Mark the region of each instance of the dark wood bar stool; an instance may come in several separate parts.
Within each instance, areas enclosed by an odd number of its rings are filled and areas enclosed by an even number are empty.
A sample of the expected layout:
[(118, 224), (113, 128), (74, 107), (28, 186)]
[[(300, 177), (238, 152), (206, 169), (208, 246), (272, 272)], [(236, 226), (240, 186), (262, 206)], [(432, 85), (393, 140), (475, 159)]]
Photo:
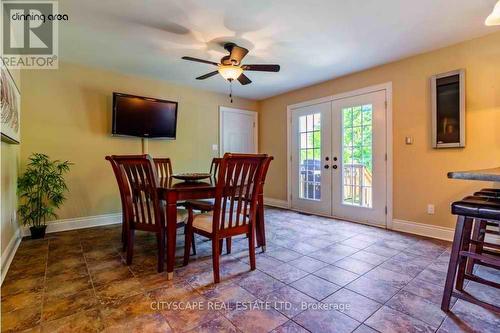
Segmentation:
[[(441, 307), (442, 311), (449, 311), (451, 297), (454, 296), (494, 311), (500, 312), (500, 308), (495, 304), (490, 304), (482, 301), (464, 292), (463, 288), (465, 279), (469, 280), (496, 288), (500, 289), (500, 284), (487, 280), (475, 275), (473, 272), (474, 265), (482, 265), (497, 269), (500, 269), (500, 256), (498, 251), (484, 249), (484, 238), (487, 223), (497, 226), (500, 224), (500, 199), (484, 196), (476, 195), (474, 196), (469, 196), (452, 204), (452, 214), (457, 215), (457, 221), (443, 297)], [(472, 233), (474, 221), (476, 219), (477, 231), (477, 235)], [(456, 283), (454, 289), (454, 283), (456, 277)]]
[[(486, 254), (495, 255), (500, 251), (500, 245), (488, 242), (485, 239), (487, 234), (491, 234), (500, 235), (500, 224), (484, 220), (475, 219), (472, 234), (472, 240), (474, 241), (471, 245), (471, 251), (477, 254), (488, 253)], [(500, 199), (500, 189), (482, 189), (482, 190), (474, 193), (474, 196), (481, 197), (491, 198), (495, 199), (496, 198)], [(472, 258), (467, 263), (466, 273), (470, 274), (473, 272), (476, 259)]]

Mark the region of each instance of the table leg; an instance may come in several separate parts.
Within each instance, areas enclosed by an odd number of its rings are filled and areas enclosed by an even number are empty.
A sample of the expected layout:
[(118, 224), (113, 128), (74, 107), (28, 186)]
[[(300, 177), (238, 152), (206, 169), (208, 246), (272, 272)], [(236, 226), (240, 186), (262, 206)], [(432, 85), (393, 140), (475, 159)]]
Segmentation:
[(175, 262), (176, 239), (177, 225), (177, 202), (176, 198), (172, 195), (167, 201), (166, 214), (166, 218), (167, 246), (167, 279), (169, 280), (173, 279), (173, 274)]

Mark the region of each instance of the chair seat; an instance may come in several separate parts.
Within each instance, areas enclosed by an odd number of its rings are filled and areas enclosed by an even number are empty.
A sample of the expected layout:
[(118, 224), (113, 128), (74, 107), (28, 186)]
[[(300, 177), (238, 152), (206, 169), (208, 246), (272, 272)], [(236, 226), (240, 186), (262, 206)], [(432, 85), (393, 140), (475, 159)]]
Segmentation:
[(177, 208), (177, 224), (181, 223), (185, 223), (186, 222), (188, 217), (188, 213), (187, 209), (183, 209)]
[(189, 200), (185, 202), (186, 207), (187, 206), (191, 206), (193, 209), (203, 211), (209, 211), (213, 210), (213, 208), (215, 200), (213, 199), (201, 199), (199, 200)]
[[(208, 233), (212, 233), (213, 219), (213, 212), (206, 212), (208, 213), (197, 214), (193, 216), (193, 227), (196, 229), (204, 231)], [(226, 214), (225, 223), (225, 228), (229, 228), (229, 214)], [(239, 223), (242, 224), (243, 218), (243, 214), (240, 214), (240, 218)], [(236, 217), (233, 217), (232, 221), (232, 225), (234, 226), (236, 222)]]
[(463, 199), (452, 204), (452, 214), (476, 218), (492, 220), (500, 221), (500, 199), (497, 199), (489, 197), (472, 196), (468, 196)]
[(177, 208), (177, 223), (185, 223), (187, 221), (188, 215), (188, 211), (187, 209), (183, 209)]

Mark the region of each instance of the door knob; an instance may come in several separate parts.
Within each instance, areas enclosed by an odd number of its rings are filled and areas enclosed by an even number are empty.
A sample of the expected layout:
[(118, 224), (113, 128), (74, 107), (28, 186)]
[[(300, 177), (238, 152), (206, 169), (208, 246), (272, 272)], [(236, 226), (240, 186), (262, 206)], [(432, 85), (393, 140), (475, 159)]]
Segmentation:
[(333, 169), (337, 169), (337, 165), (333, 165), (332, 167)]
[(329, 169), (329, 165), (324, 165), (325, 170), (326, 169)]

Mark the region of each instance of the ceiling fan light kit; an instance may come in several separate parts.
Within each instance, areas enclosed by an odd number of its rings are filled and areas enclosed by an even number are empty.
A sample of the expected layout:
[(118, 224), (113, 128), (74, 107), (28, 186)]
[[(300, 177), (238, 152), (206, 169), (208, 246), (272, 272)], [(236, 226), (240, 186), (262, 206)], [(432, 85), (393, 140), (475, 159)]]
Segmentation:
[(485, 25), (489, 26), (493, 26), (500, 25), (500, 0), (499, 0), (495, 6), (491, 14), (487, 17), (485, 21)]
[(225, 79), (229, 81), (235, 80), (239, 78), (243, 72), (242, 68), (238, 66), (228, 65), (219, 65), (218, 67), (218, 71), (221, 76)]

